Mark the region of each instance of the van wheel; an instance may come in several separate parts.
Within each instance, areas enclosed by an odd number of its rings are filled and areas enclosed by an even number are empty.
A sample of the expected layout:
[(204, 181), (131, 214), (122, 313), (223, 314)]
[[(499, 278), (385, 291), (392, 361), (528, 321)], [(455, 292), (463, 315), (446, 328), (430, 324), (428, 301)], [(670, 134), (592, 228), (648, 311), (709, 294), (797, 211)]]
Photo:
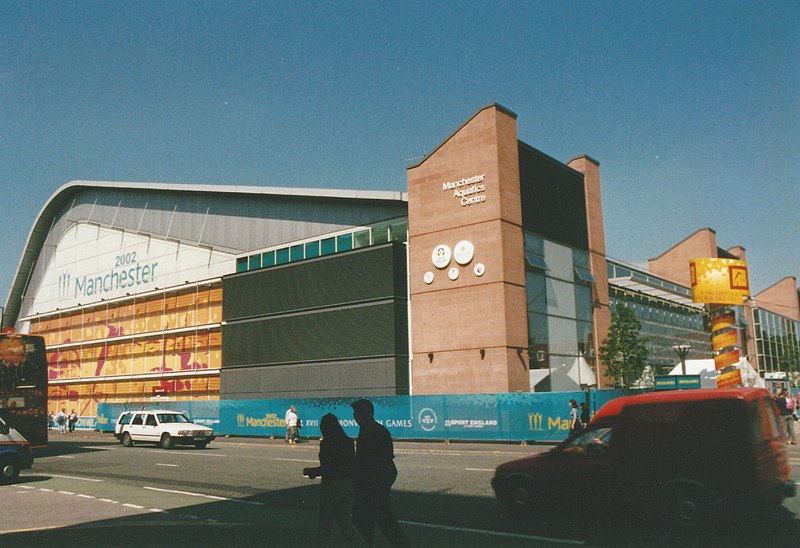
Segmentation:
[(666, 507), (667, 515), (671, 523), (676, 526), (683, 529), (696, 529), (701, 523), (704, 516), (707, 516), (707, 511), (709, 503), (709, 498), (708, 494), (702, 486), (696, 485), (685, 485), (683, 486), (676, 486), (668, 490), (664, 500)]
[(132, 447), (134, 446), (134, 442), (131, 437), (129, 433), (127, 433), (127, 432), (123, 434), (122, 440), (122, 444), (126, 447)]
[(13, 483), (18, 479), (20, 472), (20, 467), (18, 463), (12, 460), (4, 460), (0, 465), (0, 483), (5, 484)]
[(161, 441), (160, 443), (162, 448), (168, 450), (173, 449), (175, 445), (174, 441), (169, 434), (165, 433), (161, 436)]

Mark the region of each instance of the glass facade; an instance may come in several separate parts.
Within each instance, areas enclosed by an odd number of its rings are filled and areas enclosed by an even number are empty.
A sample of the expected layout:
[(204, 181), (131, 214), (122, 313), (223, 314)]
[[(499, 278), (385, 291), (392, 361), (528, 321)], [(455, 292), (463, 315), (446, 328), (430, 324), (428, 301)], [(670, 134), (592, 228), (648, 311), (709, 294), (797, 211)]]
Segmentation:
[(755, 308), (753, 312), (753, 319), (755, 342), (757, 357), (757, 369), (763, 378), (765, 372), (783, 372), (787, 373), (800, 371), (800, 322), (796, 321), (763, 309)]
[(274, 266), (347, 251), (387, 243), (391, 241), (407, 242), (408, 223), (407, 218), (401, 218), (367, 227), (356, 228), (290, 245), (284, 245), (236, 258), (236, 272), (241, 272)]
[[(621, 305), (631, 308), (642, 325), (641, 335), (647, 338), (646, 344), (649, 351), (648, 364), (652, 366), (656, 375), (666, 374), (679, 363), (679, 359), (672, 346), (678, 344), (688, 344), (692, 346), (686, 359), (712, 359), (711, 337), (708, 328), (708, 318), (704, 309), (682, 304), (690, 302), (691, 290), (651, 275), (626, 265), (622, 265), (609, 261), (608, 266), (610, 308), (612, 313)], [(640, 282), (648, 288), (656, 288), (663, 291), (665, 295), (672, 294), (676, 299), (662, 298), (615, 285), (613, 279), (628, 279)]]
[(531, 390), (536, 391), (558, 391), (579, 389), (581, 385), (597, 384), (594, 376), (593, 339), (593, 287), (594, 279), (589, 270), (589, 258), (587, 252), (546, 240), (529, 232), (524, 232), (528, 326), (528, 340), (531, 370)]

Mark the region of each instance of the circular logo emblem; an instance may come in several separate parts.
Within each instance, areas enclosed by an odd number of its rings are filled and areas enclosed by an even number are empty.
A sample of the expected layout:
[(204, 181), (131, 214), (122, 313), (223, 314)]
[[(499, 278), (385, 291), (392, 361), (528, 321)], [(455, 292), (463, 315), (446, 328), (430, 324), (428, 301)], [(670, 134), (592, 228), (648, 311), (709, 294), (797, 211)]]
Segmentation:
[(459, 265), (466, 265), (473, 259), (474, 253), (474, 245), (470, 241), (462, 240), (455, 245), (453, 253), (454, 258)]
[(432, 255), (432, 262), (435, 267), (439, 269), (443, 269), (447, 267), (450, 262), (451, 258), (451, 249), (447, 245), (441, 244), (434, 248)]
[(457, 267), (453, 267), (449, 269), (448, 274), (449, 279), (453, 280), (454, 282), (459, 276), (459, 270)]
[(437, 416), (435, 412), (430, 408), (423, 408), (418, 415), (418, 421), (422, 429), (427, 432), (433, 431), (436, 427), (437, 421)]
[(430, 284), (434, 281), (434, 273), (430, 271), (426, 271), (423, 277), (424, 282), (429, 285)]
[(485, 271), (485, 265), (482, 263), (477, 263), (474, 267), (473, 271), (476, 276), (480, 277), (484, 275)]

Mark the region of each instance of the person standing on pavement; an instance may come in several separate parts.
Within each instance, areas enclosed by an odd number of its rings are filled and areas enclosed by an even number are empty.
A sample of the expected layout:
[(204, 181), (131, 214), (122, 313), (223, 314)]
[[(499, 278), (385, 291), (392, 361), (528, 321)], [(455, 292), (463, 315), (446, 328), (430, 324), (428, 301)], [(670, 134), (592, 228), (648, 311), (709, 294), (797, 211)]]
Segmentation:
[(580, 420), (577, 402), (575, 399), (570, 399), (569, 402), (570, 407), (569, 422), (569, 435), (571, 436), (575, 434), (580, 431)]
[(389, 431), (374, 419), (374, 406), (369, 400), (361, 399), (352, 404), (354, 418), (360, 427), (357, 442), (353, 473), (354, 502), (353, 511), (353, 521), (369, 547), (374, 545), (374, 530), (376, 523), (392, 546), (397, 547), (410, 546), (410, 541), (401, 528), (392, 510), (391, 495), (391, 488), (397, 476), (397, 469), (394, 463), (393, 444)]
[(290, 420), (290, 414), (296, 414), (296, 410), (294, 405), (290, 405), (290, 408), (286, 410), (285, 419), (286, 431), (285, 435), (285, 439), (286, 443), (290, 443), (290, 428), (289, 424)]
[(288, 429), (288, 442), (292, 445), (296, 445), (298, 437), (299, 417), (297, 414), (294, 406), (291, 406), (286, 416), (286, 421)]
[(74, 432), (75, 427), (77, 420), (77, 415), (74, 408), (68, 416), (68, 430), (70, 433)]
[(588, 404), (585, 402), (580, 402), (580, 419), (581, 429), (585, 430), (588, 425), (590, 421), (590, 412)]
[(56, 415), (55, 420), (56, 424), (58, 425), (59, 433), (65, 433), (66, 431), (67, 416), (64, 408), (62, 408), (60, 412)]
[(777, 388), (774, 401), (780, 415), (780, 420), (784, 436), (786, 442), (796, 446), (797, 440), (795, 429), (794, 404), (792, 399), (785, 396), (782, 388)]
[(352, 473), (355, 453), (353, 440), (345, 433), (336, 416), (330, 413), (323, 416), (320, 422), (320, 430), (323, 437), (320, 443), (319, 460), (321, 466), (305, 468), (302, 473), (311, 478), (322, 477), (320, 492), (316, 543), (318, 547), (328, 546), (334, 518), (346, 540), (351, 546), (367, 546), (352, 520), (353, 492)]

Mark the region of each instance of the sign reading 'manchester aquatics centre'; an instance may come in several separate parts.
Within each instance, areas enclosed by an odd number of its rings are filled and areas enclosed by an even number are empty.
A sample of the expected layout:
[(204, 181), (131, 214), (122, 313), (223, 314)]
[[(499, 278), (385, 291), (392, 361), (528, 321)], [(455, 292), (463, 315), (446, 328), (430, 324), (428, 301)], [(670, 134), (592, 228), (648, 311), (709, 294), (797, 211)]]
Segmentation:
[(229, 273), (234, 269), (234, 259), (232, 255), (196, 246), (88, 224), (78, 224), (69, 229), (60, 240), (34, 299), (34, 310), (53, 310), (141, 292), (183, 284), (187, 281), (197, 281)]

